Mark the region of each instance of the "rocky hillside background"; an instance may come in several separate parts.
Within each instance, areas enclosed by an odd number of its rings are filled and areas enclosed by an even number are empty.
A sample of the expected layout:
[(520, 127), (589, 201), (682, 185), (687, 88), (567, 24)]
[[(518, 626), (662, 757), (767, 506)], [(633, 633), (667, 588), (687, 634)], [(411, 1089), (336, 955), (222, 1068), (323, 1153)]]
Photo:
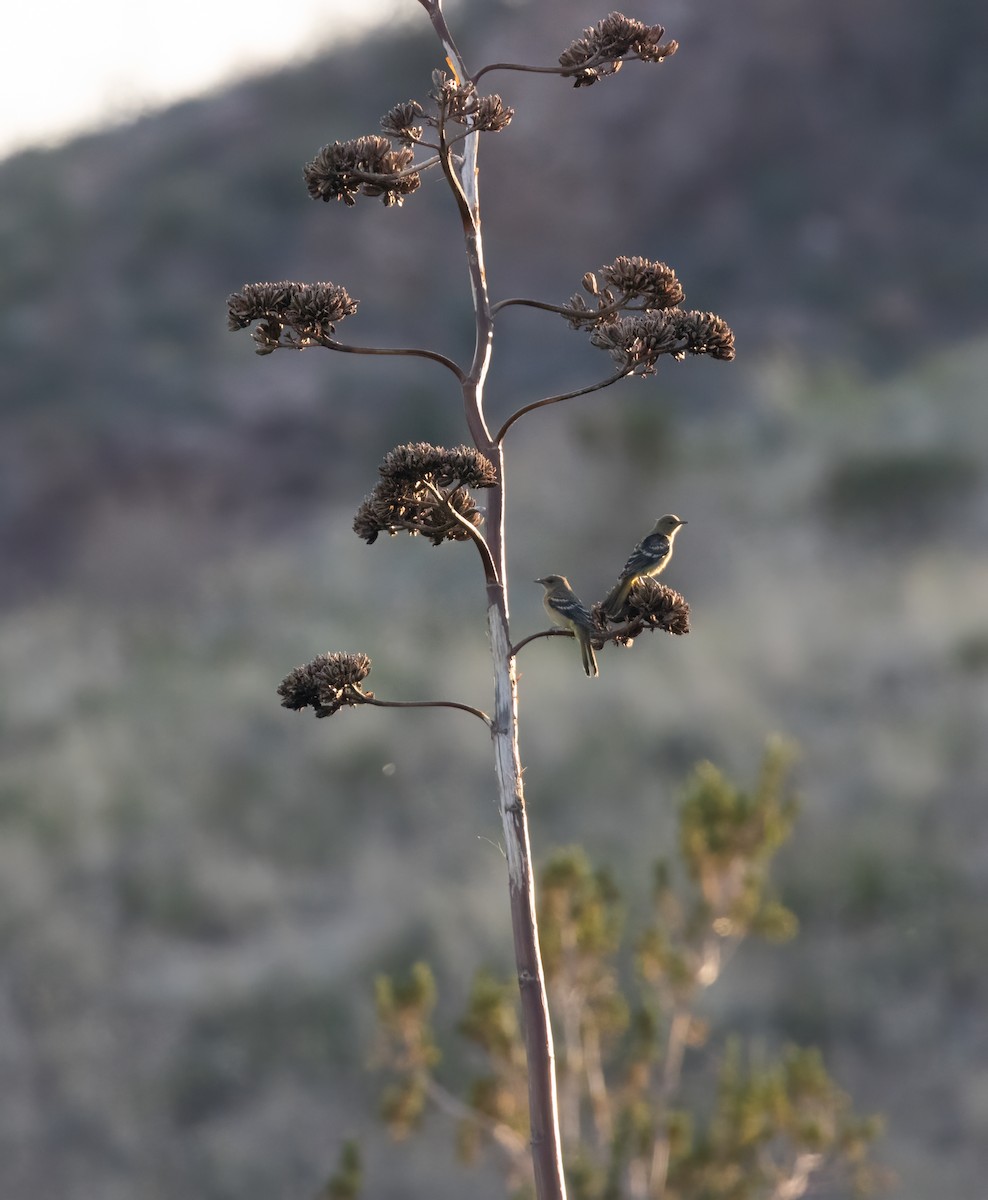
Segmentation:
[[(248, 279), (332, 278), (362, 301), (345, 331), (355, 342), (429, 345), (461, 358), (471, 350), (467, 287), (450, 198), (431, 181), (402, 208), (322, 206), (307, 198), (300, 167), (323, 143), (371, 131), (391, 104), (425, 92), (438, 55), (423, 23), (107, 133), (0, 163), (0, 948), (0, 1192), (6, 1199), (311, 1196), (347, 1135), (361, 1134), (370, 1162), (368, 1195), (498, 1196), (456, 1167), (440, 1122), (422, 1143), (392, 1148), (373, 1122), (372, 975), (430, 957), (454, 1012), (476, 967), (511, 968), (488, 743), (452, 713), (353, 712), (319, 723), (280, 711), (273, 688), (289, 668), (328, 648), (370, 652), (380, 696), (449, 696), (485, 707), (489, 690), (480, 580), (470, 551), (395, 539), (367, 548), (349, 526), (385, 452), (401, 440), (465, 438), (453, 390), (431, 365), (312, 353), (255, 358), (246, 335), (226, 333), (224, 298)], [(887, 1114), (883, 1153), (906, 1200), (979, 1194), (986, 1161), (988, 976), (982, 931), (988, 861), (988, 555), (988, 325), (984, 47), (988, 15), (973, 1), (800, 5), (678, 2), (635, 15), (664, 22), (683, 48), (660, 69), (631, 68), (589, 90), (537, 75), (494, 76), (516, 122), (481, 148), (491, 291), (564, 301), (586, 271), (627, 252), (673, 263), (692, 306), (721, 312), (738, 332), (738, 362), (670, 364), (655, 378), (531, 416), (509, 435), (512, 616), (519, 635), (543, 626), (536, 575), (563, 570), (586, 598), (604, 594), (628, 548), (661, 510), (689, 517), (669, 578), (692, 602), (694, 633), (602, 655), (600, 681), (584, 686), (562, 641), (535, 642), (522, 653), (523, 745), (536, 851), (576, 841), (646, 893), (650, 860), (667, 850), (677, 789), (699, 757), (750, 780), (769, 733), (797, 739), (802, 816), (777, 881), (803, 928), (795, 944), (743, 951), (711, 1001), (711, 1021), (764, 1040), (815, 1042), (860, 1109)], [(506, 310), (489, 388), (492, 413), (601, 377), (600, 355), (550, 316)], [(544, 2), (467, 4), (452, 15), (468, 61), (550, 62), (602, 9)]]

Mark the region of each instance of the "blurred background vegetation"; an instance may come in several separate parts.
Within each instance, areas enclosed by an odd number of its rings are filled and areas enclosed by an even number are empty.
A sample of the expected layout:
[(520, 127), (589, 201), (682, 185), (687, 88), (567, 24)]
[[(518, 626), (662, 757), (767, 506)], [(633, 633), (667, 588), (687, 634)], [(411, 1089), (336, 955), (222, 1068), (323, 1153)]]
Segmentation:
[[(450, 382), (431, 365), (312, 354), (259, 359), (225, 329), (225, 295), (253, 279), (333, 279), (363, 302), (346, 338), (469, 353), (472, 323), (454, 210), (438, 181), (398, 210), (313, 204), (300, 167), (323, 143), (371, 131), (391, 104), (424, 93), (438, 53), (423, 24), (53, 151), (23, 153), (0, 165), (0, 289), (0, 948), (0, 1192), (6, 1197), (223, 1199), (312, 1194), (351, 1134), (365, 1138), (368, 1195), (497, 1196), (500, 1186), (451, 1166), (451, 1130), (393, 1149), (375, 1128), (372, 978), (428, 957), (454, 1015), (478, 967), (510, 971), (510, 939), (487, 737), (460, 713), (359, 711), (319, 723), (280, 711), (274, 689), (287, 670), (326, 649), (369, 652), (378, 695), (489, 703), (482, 582), (471, 551), (398, 538), (367, 548), (349, 526), (385, 452), (401, 440), (461, 441), (466, 434)], [(977, 1195), (988, 1166), (988, 969), (983, 930), (988, 891), (988, 555), (988, 327), (984, 47), (988, 10), (971, 0), (895, 3), (668, 2), (653, 13), (683, 47), (671, 62), (576, 91), (558, 79), (507, 74), (493, 83), (519, 115), (481, 150), (491, 292), (565, 301), (585, 272), (626, 253), (673, 264), (693, 307), (721, 312), (738, 332), (738, 362), (667, 364), (656, 378), (530, 416), (509, 434), (509, 533), (515, 631), (545, 627), (535, 575), (565, 571), (586, 601), (604, 594), (631, 545), (664, 510), (689, 517), (666, 581), (690, 599), (694, 633), (603, 653), (599, 682), (584, 685), (565, 642), (537, 641), (522, 652), (523, 749), (536, 855), (576, 842), (621, 877), (641, 879), (672, 843), (676, 797), (698, 757), (748, 779), (774, 731), (800, 743), (801, 816), (775, 871), (779, 894), (801, 921), (795, 943), (747, 947), (709, 999), (710, 1019), (773, 1045), (813, 1042), (859, 1109), (888, 1117), (883, 1153), (905, 1198)], [(600, 378), (603, 360), (560, 320), (506, 310), (489, 388), (492, 413)], [(474, 3), (451, 13), (467, 61), (547, 62), (603, 12), (584, 0)]]

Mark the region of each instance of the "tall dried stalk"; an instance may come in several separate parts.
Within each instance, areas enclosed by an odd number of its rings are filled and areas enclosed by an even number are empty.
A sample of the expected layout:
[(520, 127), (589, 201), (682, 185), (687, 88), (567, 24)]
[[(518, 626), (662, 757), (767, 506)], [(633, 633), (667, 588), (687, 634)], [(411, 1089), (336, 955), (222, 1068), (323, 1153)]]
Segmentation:
[[(434, 115), (414, 101), (396, 106), (381, 122), (384, 133), (324, 147), (304, 172), (313, 198), (353, 203), (358, 195), (381, 197), (386, 205), (397, 205), (419, 188), (419, 173), (438, 166), (446, 179), (460, 216), (473, 303), (476, 345), (467, 368), (432, 350), (358, 347), (336, 340), (335, 325), (356, 310), (356, 302), (338, 284), (250, 284), (229, 299), (230, 328), (252, 325), (259, 353), (317, 346), (346, 353), (408, 355), (437, 362), (453, 374), (461, 388), (466, 422), (474, 446), (448, 451), (422, 443), (395, 448), (381, 466), (382, 479), (358, 512), (354, 529), (367, 540), (402, 529), (434, 539), (471, 540), (479, 552), (485, 576), (488, 624), (494, 680), (494, 715), (451, 701), (416, 701), (464, 710), (483, 720), (491, 732), (508, 870), (509, 896), (528, 1070), (532, 1155), (538, 1200), (564, 1200), (565, 1193), (552, 1034), (537, 922), (533, 871), (518, 741), (517, 653), (530, 637), (511, 645), (504, 530), (504, 437), (517, 420), (535, 409), (604, 388), (628, 376), (652, 374), (661, 355), (707, 354), (726, 360), (733, 358), (733, 333), (718, 316), (679, 309), (683, 293), (671, 267), (639, 258), (620, 258), (595, 274), (583, 274), (583, 293), (562, 306), (516, 297), (492, 306), (485, 275), (477, 150), (481, 133), (504, 130), (513, 115), (497, 96), (478, 96), (475, 84), (493, 69), (551, 72), (584, 87), (616, 72), (626, 58), (656, 63), (675, 52), (676, 42), (662, 42), (663, 29), (612, 13), (565, 50), (554, 68), (492, 63), (471, 75), (447, 26), (440, 0), (420, 0), (441, 43), (452, 76), (437, 71), (433, 78)], [(492, 435), (484, 413), (484, 388), (493, 352), (496, 313), (510, 303), (558, 313), (615, 361), (610, 374), (595, 384), (523, 405)], [(361, 687), (371, 667), (366, 655), (329, 654), (289, 674), (279, 690), (287, 708), (313, 707), (321, 718), (356, 704), (388, 704)], [(647, 629), (687, 632), (689, 608), (678, 594), (647, 580), (611, 628), (597, 606), (595, 644), (629, 640)], [(486, 490), (483, 520), (467, 489)], [(416, 162), (422, 148), (436, 153)]]

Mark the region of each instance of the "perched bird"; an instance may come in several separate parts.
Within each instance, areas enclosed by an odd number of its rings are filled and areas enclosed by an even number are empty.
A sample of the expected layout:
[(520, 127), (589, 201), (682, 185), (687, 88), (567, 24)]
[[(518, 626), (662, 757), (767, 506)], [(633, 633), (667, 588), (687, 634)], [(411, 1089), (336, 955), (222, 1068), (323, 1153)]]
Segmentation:
[(555, 624), (573, 633), (579, 645), (583, 667), (587, 676), (595, 676), (599, 674), (596, 658), (590, 639), (595, 627), (590, 614), (573, 591), (566, 577), (553, 574), (534, 580), (545, 588), (543, 604), (547, 613)]
[(640, 579), (658, 576), (665, 568), (672, 556), (674, 540), (678, 531), (686, 522), (674, 514), (668, 514), (658, 519), (653, 529), (637, 544), (622, 570), (617, 583), (603, 602), (607, 616), (616, 622), (620, 617), (632, 587)]

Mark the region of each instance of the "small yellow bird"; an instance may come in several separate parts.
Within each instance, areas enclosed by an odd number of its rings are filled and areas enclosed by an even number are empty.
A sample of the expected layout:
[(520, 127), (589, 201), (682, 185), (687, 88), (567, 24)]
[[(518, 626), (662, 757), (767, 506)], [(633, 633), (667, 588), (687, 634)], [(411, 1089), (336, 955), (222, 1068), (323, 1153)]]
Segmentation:
[(653, 529), (637, 544), (622, 570), (616, 585), (604, 600), (603, 605), (609, 619), (613, 621), (619, 620), (632, 587), (638, 580), (648, 577), (655, 578), (663, 571), (671, 558), (676, 535), (681, 527), (688, 523), (674, 514), (667, 514), (657, 520)]
[(547, 613), (555, 624), (571, 632), (579, 644), (583, 667), (587, 676), (596, 677), (599, 673), (596, 657), (590, 639), (595, 627), (589, 612), (576, 595), (565, 576), (553, 574), (534, 580), (545, 588), (543, 604)]

